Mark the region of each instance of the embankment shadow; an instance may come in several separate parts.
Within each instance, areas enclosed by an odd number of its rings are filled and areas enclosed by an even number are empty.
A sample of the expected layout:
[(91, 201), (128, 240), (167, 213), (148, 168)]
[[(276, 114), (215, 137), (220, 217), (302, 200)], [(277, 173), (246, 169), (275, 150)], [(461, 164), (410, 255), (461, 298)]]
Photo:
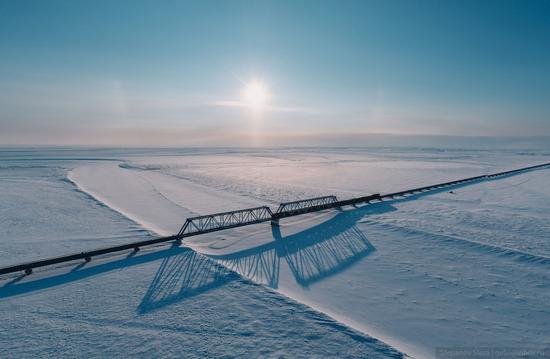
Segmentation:
[(329, 220), (297, 233), (286, 236), (282, 235), (279, 227), (272, 227), (273, 241), (263, 245), (224, 255), (211, 255), (210, 257), (217, 260), (222, 264), (246, 277), (274, 288), (278, 287), (281, 260), (285, 261), (298, 284), (303, 287), (307, 287), (312, 284), (346, 269), (375, 250), (374, 246), (368, 240), (366, 234), (357, 228), (356, 224), (360, 219), (369, 214), (378, 214), (397, 210), (385, 201), (345, 211), (341, 211)]
[(144, 313), (210, 290), (238, 278), (236, 274), (189, 248), (174, 245), (159, 250), (110, 259), (104, 258), (105, 262), (97, 264), (91, 263), (85, 266), (80, 263), (71, 268), (61, 269), (64, 273), (59, 273), (49, 276), (45, 273), (37, 273), (32, 276), (45, 275), (36, 279), (24, 276), (19, 276), (0, 287), (0, 299), (26, 294), (31, 292), (53, 288), (121, 269), (125, 269), (138, 265), (161, 260), (161, 264), (138, 308), (138, 313)]
[[(86, 266), (81, 263), (77, 264), (72, 268), (60, 273), (35, 279), (28, 277), (28, 280), (21, 280), (25, 278), (18, 277), (17, 281), (13, 280), (0, 287), (0, 299), (59, 286), (106, 273), (116, 270), (159, 260), (168, 257), (190, 250), (186, 248), (174, 247), (167, 247), (169, 248), (129, 257), (118, 257), (118, 259), (111, 260), (105, 259), (106, 261), (99, 264), (94, 264), (93, 262)], [(32, 276), (47, 275), (47, 273), (37, 273)]]

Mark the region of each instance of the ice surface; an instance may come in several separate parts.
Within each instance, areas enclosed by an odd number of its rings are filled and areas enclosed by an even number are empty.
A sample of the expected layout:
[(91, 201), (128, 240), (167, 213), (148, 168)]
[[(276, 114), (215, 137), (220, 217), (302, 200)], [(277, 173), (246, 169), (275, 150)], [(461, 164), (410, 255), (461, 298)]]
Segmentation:
[(94, 357), (168, 358), (241, 357), (295, 357), (398, 358), (402, 355), (381, 342), (346, 327), (323, 315), (267, 289), (244, 280), (190, 249), (166, 247), (152, 251), (144, 250), (134, 256), (95, 260), (88, 265), (37, 273), (15, 282), (0, 283), (0, 319), (2, 323), (2, 334), (0, 338), (0, 356), (22, 358), (47, 357), (85, 358)]
[(151, 170), (132, 169), (113, 163), (91, 164), (78, 167), (70, 172), (68, 177), (78, 185), (80, 189), (90, 194), (97, 199), (130, 218), (161, 235), (170, 235), (176, 233), (187, 218), (202, 213), (219, 212), (236, 208), (254, 207), (258, 205), (257, 201), (218, 190), (209, 188), (202, 185)]
[(525, 166), (526, 163), (537, 163), (546, 161), (550, 154), (544, 151), (533, 152), (501, 151), (472, 151), (425, 149), (289, 149), (248, 151), (212, 154), (200, 152), (177, 156), (132, 157), (123, 165), (128, 168), (137, 168), (171, 175), (205, 185), (209, 187), (240, 194), (245, 197), (257, 198), (264, 203), (276, 203), (303, 198), (319, 196), (329, 193), (344, 197), (380, 192), (391, 192), (439, 182)]
[[(548, 282), (550, 259), (548, 214), (550, 210), (550, 170), (539, 170), (515, 176), (445, 190), (343, 211), (330, 211), (282, 220), (280, 229), (263, 224), (190, 238), (185, 244), (252, 280), (322, 312), (355, 329), (380, 339), (402, 351), (418, 357), (433, 357), (437, 347), (549, 347), (550, 329), (546, 303), (550, 302)], [(68, 176), (81, 190), (148, 229), (161, 234), (174, 234), (187, 216), (253, 206), (320, 195), (335, 194), (342, 198), (379, 192), (390, 192), (455, 179), (547, 162), (549, 154), (543, 151), (476, 151), (425, 149), (378, 149), (165, 150), (122, 152), (103, 156), (117, 161), (84, 161), (73, 167)], [(169, 286), (181, 282), (179, 269), (169, 276)], [(154, 292), (148, 296), (154, 301), (160, 296)]]
[(0, 222), (1, 236), (0, 265), (4, 266), (56, 255), (75, 252), (120, 243), (126, 243), (149, 233), (142, 226), (130, 221), (122, 215), (118, 215), (85, 193), (79, 191), (73, 184), (66, 180), (66, 167), (74, 165), (65, 161), (8, 161), (0, 161)]
[[(402, 354), (381, 342), (343, 325), (324, 315), (243, 278), (191, 249), (167, 246), (159, 246), (132, 253), (96, 258), (90, 263), (74, 262), (37, 270), (31, 276), (7, 275), (0, 278), (0, 320), (2, 324), (0, 339), (0, 357), (183, 357), (319, 357), (323, 356), (361, 358), (400, 358)], [(107, 199), (114, 199), (113, 210), (98, 199), (80, 191), (74, 183), (66, 178), (67, 170), (92, 168), (102, 162), (109, 168), (110, 162), (86, 152), (60, 150), (32, 152), (24, 150), (0, 153), (0, 229), (4, 234), (0, 241), (0, 266), (119, 243), (147, 239), (152, 235), (144, 228), (117, 212), (116, 203), (129, 194), (133, 200), (146, 199), (140, 204), (146, 207), (161, 195), (145, 178), (143, 183), (133, 178), (117, 177), (120, 181), (101, 182), (102, 176), (94, 177), (94, 171), (83, 172), (93, 184), (109, 184), (134, 191), (108, 193)], [(174, 217), (174, 224), (192, 212), (176, 204), (155, 208), (161, 214), (177, 209), (181, 211)], [(193, 195), (197, 186), (190, 184), (180, 193)], [(199, 201), (197, 205), (206, 210), (210, 204)], [(220, 198), (231, 199), (233, 195), (221, 193)], [(106, 159), (115, 154), (102, 152)]]

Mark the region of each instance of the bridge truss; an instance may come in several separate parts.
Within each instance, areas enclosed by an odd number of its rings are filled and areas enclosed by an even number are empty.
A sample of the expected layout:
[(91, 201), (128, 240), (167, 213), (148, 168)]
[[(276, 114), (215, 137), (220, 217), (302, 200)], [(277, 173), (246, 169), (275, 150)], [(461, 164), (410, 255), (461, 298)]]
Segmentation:
[(336, 196), (331, 195), (329, 196), (325, 196), (282, 203), (279, 206), (275, 213), (278, 214), (294, 214), (307, 213), (310, 209), (315, 208), (324, 207), (338, 202)]
[(250, 208), (226, 212), (219, 213), (188, 218), (183, 225), (177, 235), (181, 237), (212, 232), (247, 225), (264, 222), (270, 220), (273, 214), (270, 208), (266, 206), (262, 206), (260, 207)]

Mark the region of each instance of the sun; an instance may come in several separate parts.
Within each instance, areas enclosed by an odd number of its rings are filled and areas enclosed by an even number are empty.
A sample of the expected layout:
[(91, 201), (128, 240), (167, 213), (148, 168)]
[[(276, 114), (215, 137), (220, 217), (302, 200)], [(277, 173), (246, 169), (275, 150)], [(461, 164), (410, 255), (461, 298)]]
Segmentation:
[(259, 80), (252, 80), (247, 83), (243, 90), (243, 100), (245, 105), (255, 110), (260, 110), (264, 109), (269, 99), (269, 92), (267, 88), (264, 83)]

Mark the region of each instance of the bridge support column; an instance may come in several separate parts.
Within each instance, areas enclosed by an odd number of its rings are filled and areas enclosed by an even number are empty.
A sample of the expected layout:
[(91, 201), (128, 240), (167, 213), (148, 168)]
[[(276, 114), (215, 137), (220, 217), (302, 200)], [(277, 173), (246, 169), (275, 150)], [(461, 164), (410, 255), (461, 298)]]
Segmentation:
[(275, 227), (279, 227), (279, 219), (271, 219), (271, 226)]

